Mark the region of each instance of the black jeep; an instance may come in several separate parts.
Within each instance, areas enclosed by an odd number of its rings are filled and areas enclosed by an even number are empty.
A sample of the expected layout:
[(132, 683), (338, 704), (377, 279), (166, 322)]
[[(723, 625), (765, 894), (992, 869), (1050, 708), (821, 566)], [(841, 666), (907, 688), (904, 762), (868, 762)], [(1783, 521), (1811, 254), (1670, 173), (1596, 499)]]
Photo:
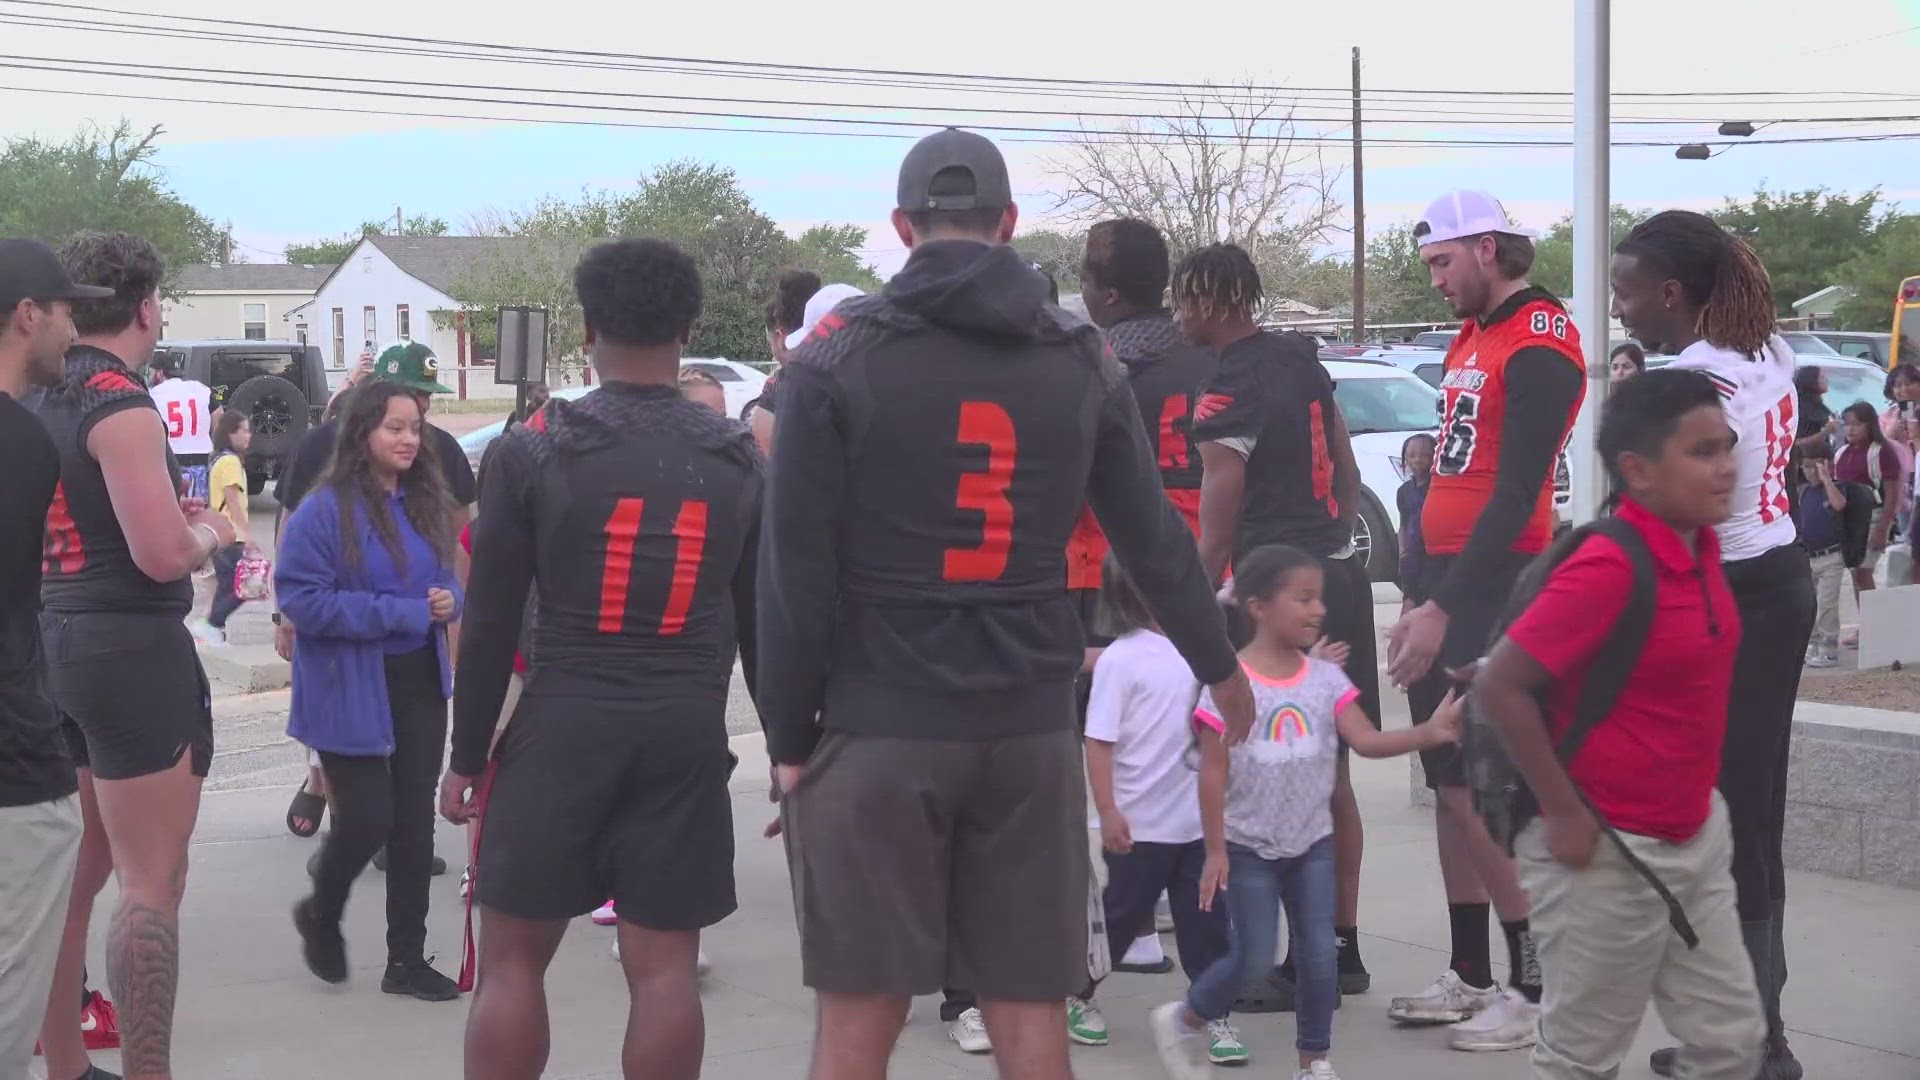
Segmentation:
[(210, 341), (162, 341), (156, 345), (156, 357), (170, 357), (179, 376), (206, 384), (211, 390), (215, 408), (236, 409), (247, 414), (254, 437), (246, 457), (249, 491), (255, 495), (286, 465), (302, 435), (312, 425), (318, 423), (330, 392), (319, 347), (292, 342), (248, 340), (214, 340)]

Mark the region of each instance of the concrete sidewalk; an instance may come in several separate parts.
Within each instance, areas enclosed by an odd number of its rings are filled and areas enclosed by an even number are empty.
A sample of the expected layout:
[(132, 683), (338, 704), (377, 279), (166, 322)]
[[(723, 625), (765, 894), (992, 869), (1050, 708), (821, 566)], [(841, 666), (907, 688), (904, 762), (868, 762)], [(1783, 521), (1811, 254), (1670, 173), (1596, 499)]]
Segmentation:
[[(176, 1072), (183, 1080), (460, 1077), (464, 1003), (427, 1004), (384, 996), (377, 990), (383, 955), (383, 885), (369, 870), (349, 910), (348, 932), (355, 977), (339, 989), (314, 981), (300, 962), (288, 912), (306, 884), (303, 866), (314, 842), (291, 838), (281, 823), (290, 787), (209, 791), (201, 816), (183, 918), (185, 973), (178, 1004)], [(1920, 1075), (1920, 1025), (1913, 1022), (1920, 991), (1920, 907), (1913, 892), (1796, 873), (1787, 932), (1794, 973), (1786, 995), (1794, 1047), (1815, 1079), (1912, 1080)], [(1447, 963), (1447, 930), (1427, 811), (1408, 807), (1404, 761), (1354, 762), (1369, 837), (1361, 942), (1376, 990), (1347, 1001), (1337, 1017), (1335, 1060), (1345, 1078), (1523, 1078), (1526, 1054), (1468, 1055), (1446, 1049), (1444, 1029), (1396, 1029), (1383, 1018), (1387, 997), (1423, 988)], [(801, 986), (786, 870), (779, 845), (758, 835), (768, 818), (765, 758), (756, 735), (735, 739), (742, 761), (734, 782), (740, 911), (706, 936), (714, 970), (705, 988), (708, 1078), (753, 1080), (804, 1075), (813, 1027), (811, 995)], [(554, 1036), (550, 1078), (615, 1078), (626, 1002), (618, 967), (608, 954), (611, 933), (582, 919), (565, 940), (549, 980)], [(1145, 1027), (1146, 1009), (1181, 992), (1180, 976), (1116, 975), (1101, 996), (1114, 1033), (1112, 1046), (1073, 1051), (1082, 1075), (1134, 1080), (1161, 1078)], [(993, 1075), (992, 1059), (966, 1057), (950, 1044), (930, 1002), (922, 1001), (893, 1063), (895, 1077), (924, 1080)], [(458, 968), (461, 937), (456, 873), (464, 850), (460, 832), (442, 825), (438, 849), (457, 870), (435, 881), (430, 947), (450, 975)], [(1259, 1075), (1291, 1075), (1293, 1021), (1282, 1015), (1244, 1017), (1241, 1024)], [(1649, 1077), (1644, 1054), (1666, 1040), (1651, 1014), (1621, 1076)], [(99, 906), (90, 967), (101, 973), (108, 895)], [(99, 1064), (117, 1068), (117, 1053), (104, 1053)]]

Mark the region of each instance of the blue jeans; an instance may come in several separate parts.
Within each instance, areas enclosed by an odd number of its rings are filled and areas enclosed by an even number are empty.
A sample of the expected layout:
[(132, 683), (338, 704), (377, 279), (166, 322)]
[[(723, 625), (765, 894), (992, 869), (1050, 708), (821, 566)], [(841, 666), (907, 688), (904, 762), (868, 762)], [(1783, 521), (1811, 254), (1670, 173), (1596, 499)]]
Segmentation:
[(1268, 860), (1239, 845), (1228, 844), (1229, 874), (1226, 903), (1231, 923), (1231, 950), (1192, 983), (1187, 1002), (1194, 1014), (1209, 1021), (1226, 1017), (1243, 987), (1268, 976), (1276, 953), (1279, 914), (1284, 903), (1293, 948), (1296, 973), (1296, 1050), (1305, 1053), (1323, 1053), (1331, 1050), (1332, 1018), (1338, 999), (1334, 921), (1336, 882), (1333, 838), (1326, 836), (1296, 857)]

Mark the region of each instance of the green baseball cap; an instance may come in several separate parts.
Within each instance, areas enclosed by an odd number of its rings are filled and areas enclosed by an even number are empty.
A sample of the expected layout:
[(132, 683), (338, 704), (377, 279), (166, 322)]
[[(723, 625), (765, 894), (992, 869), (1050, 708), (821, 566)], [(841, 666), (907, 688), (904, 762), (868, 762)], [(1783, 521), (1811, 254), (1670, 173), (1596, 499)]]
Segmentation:
[(387, 346), (375, 360), (373, 371), (378, 380), (429, 393), (451, 393), (452, 389), (438, 382), (438, 363), (432, 349), (420, 342), (407, 342)]

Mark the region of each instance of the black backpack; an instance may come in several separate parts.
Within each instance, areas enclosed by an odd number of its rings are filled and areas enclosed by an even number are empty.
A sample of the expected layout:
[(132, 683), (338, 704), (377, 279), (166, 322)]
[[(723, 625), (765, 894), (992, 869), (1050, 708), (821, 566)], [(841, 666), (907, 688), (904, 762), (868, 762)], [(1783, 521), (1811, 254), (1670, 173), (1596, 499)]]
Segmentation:
[[(1622, 519), (1607, 517), (1565, 532), (1523, 571), (1488, 643), (1488, 650), (1539, 594), (1552, 572), (1592, 536), (1605, 536), (1620, 546), (1632, 566), (1633, 585), (1623, 612), (1586, 673), (1572, 722), (1560, 739), (1556, 751), (1563, 766), (1571, 763), (1595, 727), (1607, 718), (1644, 650), (1656, 610), (1657, 578), (1650, 553), (1637, 528)], [(1493, 722), (1471, 706), (1470, 697), (1462, 746), (1473, 803), (1494, 838), (1511, 853), (1515, 838), (1539, 812), (1538, 802), (1513, 763)], [(1698, 941), (1679, 904), (1668, 889), (1596, 812), (1604, 835), (1665, 901), (1673, 928), (1691, 950)]]

